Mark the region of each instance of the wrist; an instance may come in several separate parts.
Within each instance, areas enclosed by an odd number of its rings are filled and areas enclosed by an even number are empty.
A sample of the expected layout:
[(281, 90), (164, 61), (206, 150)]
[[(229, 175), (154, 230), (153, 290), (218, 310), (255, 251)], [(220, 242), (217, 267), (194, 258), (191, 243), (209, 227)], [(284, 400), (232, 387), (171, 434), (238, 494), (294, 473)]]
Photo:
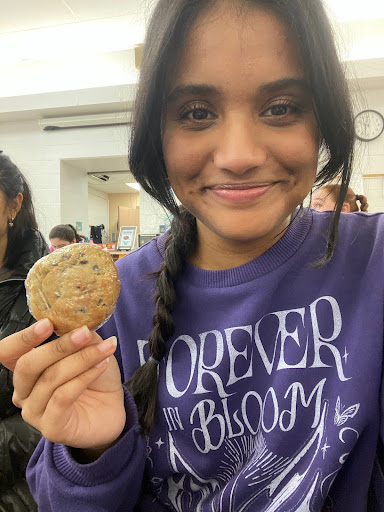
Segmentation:
[(122, 434), (113, 442), (99, 447), (87, 448), (76, 448), (70, 447), (70, 451), (72, 456), (77, 463), (81, 464), (89, 464), (96, 461), (99, 458), (110, 448), (119, 442), (123, 434)]

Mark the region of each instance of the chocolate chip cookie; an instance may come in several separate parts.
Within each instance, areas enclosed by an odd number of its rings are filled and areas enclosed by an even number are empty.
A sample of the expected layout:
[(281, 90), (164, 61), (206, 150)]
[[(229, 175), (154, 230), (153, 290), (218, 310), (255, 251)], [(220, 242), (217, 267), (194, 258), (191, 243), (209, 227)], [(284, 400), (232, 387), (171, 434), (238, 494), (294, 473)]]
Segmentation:
[(72, 244), (57, 250), (37, 261), (29, 272), (25, 282), (29, 307), (32, 315), (38, 320), (48, 318), (52, 321), (55, 333), (60, 336), (74, 329), (85, 325), (90, 329), (95, 329), (101, 326), (114, 311), (120, 288), (117, 271), (110, 254), (93, 244)]

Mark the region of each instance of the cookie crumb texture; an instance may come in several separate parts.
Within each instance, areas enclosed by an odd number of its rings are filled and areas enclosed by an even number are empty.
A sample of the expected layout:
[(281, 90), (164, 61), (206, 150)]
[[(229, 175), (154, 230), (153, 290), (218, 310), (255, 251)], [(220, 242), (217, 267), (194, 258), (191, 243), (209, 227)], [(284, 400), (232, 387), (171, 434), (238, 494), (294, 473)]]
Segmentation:
[(114, 311), (120, 288), (117, 270), (109, 254), (96, 245), (90, 244), (73, 244), (57, 250), (37, 261), (29, 272), (25, 283), (26, 287), (29, 309), (36, 320), (47, 318), (52, 321), (55, 333), (60, 336), (72, 330), (85, 325), (91, 330), (100, 327), (110, 316)]

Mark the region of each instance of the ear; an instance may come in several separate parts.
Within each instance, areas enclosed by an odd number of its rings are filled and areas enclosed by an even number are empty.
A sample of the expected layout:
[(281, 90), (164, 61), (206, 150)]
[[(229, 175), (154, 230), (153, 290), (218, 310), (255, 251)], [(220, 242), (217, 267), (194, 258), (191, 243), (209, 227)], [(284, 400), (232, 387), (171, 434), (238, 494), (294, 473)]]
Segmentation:
[(17, 215), (21, 208), (23, 200), (23, 195), (22, 193), (18, 193), (16, 197), (10, 202), (9, 207), (9, 212), (12, 220), (13, 219), (17, 216)]
[(344, 202), (342, 207), (341, 212), (348, 213), (350, 213), (351, 209), (350, 208), (350, 204), (345, 202)]

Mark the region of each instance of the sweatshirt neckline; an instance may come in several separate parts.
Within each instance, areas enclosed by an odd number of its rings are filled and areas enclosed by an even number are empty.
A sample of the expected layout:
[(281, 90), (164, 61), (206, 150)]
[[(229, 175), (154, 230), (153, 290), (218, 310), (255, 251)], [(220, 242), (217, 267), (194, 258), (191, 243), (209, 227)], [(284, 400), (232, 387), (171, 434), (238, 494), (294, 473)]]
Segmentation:
[[(304, 241), (310, 229), (313, 219), (313, 214), (310, 208), (306, 208), (301, 212), (296, 210), (293, 220), (284, 235), (271, 247), (264, 253), (258, 257), (243, 265), (231, 269), (221, 270), (206, 270), (199, 268), (192, 264), (187, 262), (184, 269), (183, 278), (195, 286), (217, 288), (235, 286), (249, 282), (271, 272), (282, 265), (292, 257)], [(162, 255), (164, 255), (164, 248), (167, 236), (163, 236), (158, 239), (159, 249)]]

